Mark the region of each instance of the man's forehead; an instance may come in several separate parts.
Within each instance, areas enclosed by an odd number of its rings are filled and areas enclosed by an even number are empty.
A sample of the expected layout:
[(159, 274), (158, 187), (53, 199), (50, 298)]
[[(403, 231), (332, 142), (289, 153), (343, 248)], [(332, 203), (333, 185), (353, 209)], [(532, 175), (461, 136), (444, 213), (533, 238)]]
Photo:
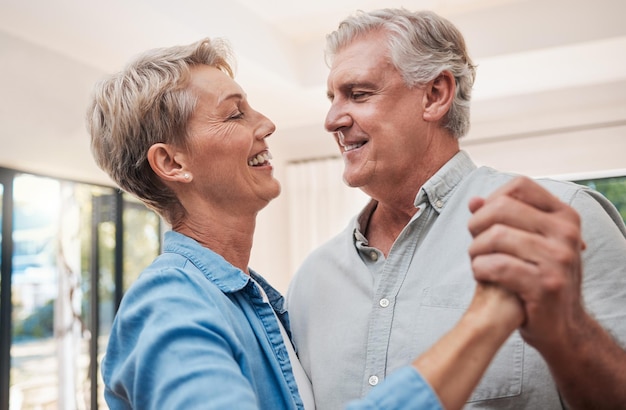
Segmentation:
[(356, 87), (374, 87), (392, 74), (396, 69), (389, 60), (363, 59), (361, 64), (341, 64), (333, 67), (328, 74), (327, 83), (327, 88), (330, 92), (334, 89), (348, 89)]

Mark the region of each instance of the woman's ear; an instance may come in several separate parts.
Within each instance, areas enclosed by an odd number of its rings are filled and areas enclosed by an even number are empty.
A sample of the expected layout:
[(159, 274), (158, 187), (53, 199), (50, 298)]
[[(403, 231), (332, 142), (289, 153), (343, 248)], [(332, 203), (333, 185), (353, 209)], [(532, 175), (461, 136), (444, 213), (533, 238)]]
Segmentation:
[(185, 169), (185, 162), (186, 158), (184, 154), (170, 144), (160, 143), (156, 143), (149, 148), (147, 155), (148, 161), (155, 174), (165, 181), (168, 182), (190, 182), (190, 174)]
[(456, 84), (454, 77), (449, 71), (443, 71), (440, 75), (426, 85), (424, 92), (424, 104), (423, 119), (427, 121), (435, 122), (443, 118), (450, 109), (455, 96)]

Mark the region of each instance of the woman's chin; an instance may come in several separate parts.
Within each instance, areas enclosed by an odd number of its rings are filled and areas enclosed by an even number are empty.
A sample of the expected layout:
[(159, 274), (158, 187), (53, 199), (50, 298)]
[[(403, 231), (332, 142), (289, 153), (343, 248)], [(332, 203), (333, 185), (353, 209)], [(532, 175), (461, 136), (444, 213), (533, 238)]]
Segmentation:
[(281, 192), (281, 186), (278, 180), (274, 179), (272, 185), (268, 186), (266, 190), (264, 190), (263, 198), (265, 198), (268, 203), (279, 196)]

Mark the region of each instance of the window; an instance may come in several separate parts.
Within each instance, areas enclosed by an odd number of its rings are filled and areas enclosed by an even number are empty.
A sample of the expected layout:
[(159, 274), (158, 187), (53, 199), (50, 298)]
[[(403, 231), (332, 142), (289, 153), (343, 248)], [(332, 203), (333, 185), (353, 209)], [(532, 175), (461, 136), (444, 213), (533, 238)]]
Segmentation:
[(623, 220), (626, 222), (626, 176), (615, 177), (592, 179), (573, 181), (579, 184), (585, 185), (600, 192), (615, 205), (621, 215)]
[(38, 409), (43, 408), (107, 408), (103, 398), (103, 387), (98, 366), (108, 339), (109, 329), (126, 284), (133, 280), (145, 265), (160, 252), (160, 219), (152, 211), (113, 188), (60, 180), (0, 169), (0, 184), (3, 201), (2, 214), (3, 227), (2, 244), (2, 264), (0, 318), (2, 324), (0, 365), (0, 408)]

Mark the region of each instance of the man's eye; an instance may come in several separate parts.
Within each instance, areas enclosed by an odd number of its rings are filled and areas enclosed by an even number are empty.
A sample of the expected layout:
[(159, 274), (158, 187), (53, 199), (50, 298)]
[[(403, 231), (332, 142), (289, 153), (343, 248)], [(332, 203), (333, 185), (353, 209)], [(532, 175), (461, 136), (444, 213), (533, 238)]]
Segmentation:
[(355, 100), (363, 99), (367, 94), (364, 92), (354, 92), (351, 94), (351, 98)]

